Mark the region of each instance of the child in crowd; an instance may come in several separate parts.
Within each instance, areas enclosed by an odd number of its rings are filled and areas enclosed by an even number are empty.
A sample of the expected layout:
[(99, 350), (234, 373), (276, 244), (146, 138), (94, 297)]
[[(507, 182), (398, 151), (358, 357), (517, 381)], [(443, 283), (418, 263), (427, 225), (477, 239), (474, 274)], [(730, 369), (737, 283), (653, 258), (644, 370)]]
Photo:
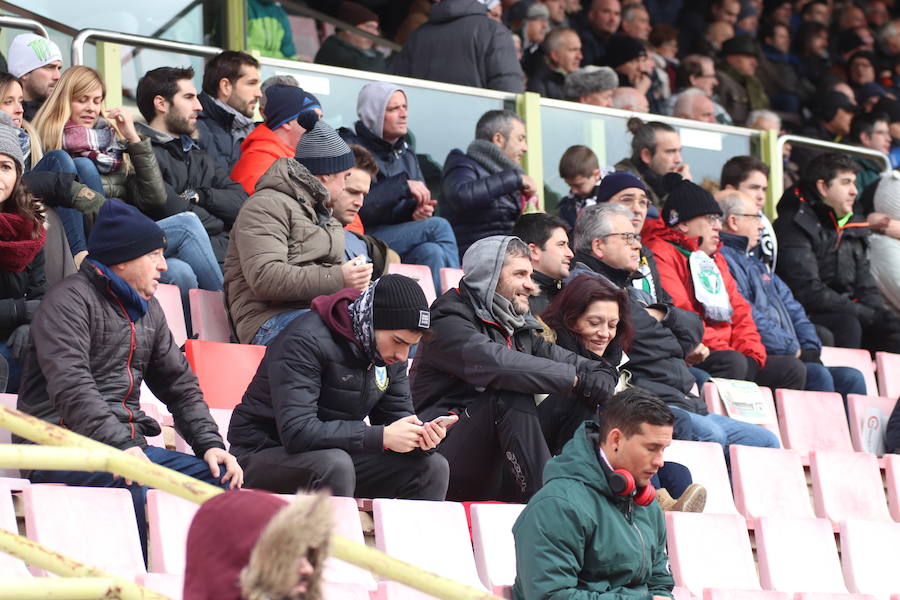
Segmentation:
[(573, 228), (578, 215), (583, 208), (597, 203), (597, 186), (601, 178), (601, 173), (597, 156), (589, 147), (581, 145), (575, 145), (568, 148), (562, 156), (559, 165), (559, 172), (560, 176), (570, 188), (570, 193), (561, 199), (558, 204), (558, 215)]

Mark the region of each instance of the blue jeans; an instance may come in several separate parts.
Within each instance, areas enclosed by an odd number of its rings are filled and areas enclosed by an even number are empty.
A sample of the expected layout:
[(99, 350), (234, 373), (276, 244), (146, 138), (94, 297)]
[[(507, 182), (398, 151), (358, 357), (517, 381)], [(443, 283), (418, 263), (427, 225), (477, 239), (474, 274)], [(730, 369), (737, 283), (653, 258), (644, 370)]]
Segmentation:
[(685, 466), (679, 463), (666, 461), (658, 473), (651, 478), (651, 482), (656, 489), (665, 488), (673, 498), (677, 499), (682, 495), (687, 487), (693, 483), (692, 477), (689, 469)]
[(298, 309), (276, 315), (268, 319), (260, 328), (250, 343), (254, 344), (266, 346), (274, 340), (281, 332), (285, 328), (297, 317), (304, 313), (309, 311), (309, 309)]
[(673, 412), (680, 411), (689, 415), (694, 432), (694, 441), (701, 441), (716, 442), (723, 447), (727, 462), (729, 457), (727, 447), (732, 444), (761, 447), (779, 448), (780, 444), (774, 434), (759, 425), (744, 422), (721, 415), (713, 414), (702, 415), (669, 405)]
[[(32, 483), (62, 483), (67, 485), (91, 487), (111, 487), (126, 488), (131, 492), (143, 551), (145, 558), (147, 549), (146, 495), (148, 487), (135, 483), (130, 486), (126, 486), (123, 478), (104, 472), (59, 471), (47, 470), (34, 470), (29, 478)], [(219, 487), (227, 487), (212, 476), (208, 465), (201, 458), (153, 446), (149, 446), (143, 450), (148, 459), (152, 462)]]
[(436, 290), (440, 291), (440, 268), (460, 268), (459, 253), (454, 233), (448, 221), (440, 217), (431, 217), (420, 221), (411, 221), (404, 223), (383, 226), (367, 229), (366, 233), (387, 243), (389, 247), (398, 253), (404, 263), (426, 265), (431, 268)]
[(856, 369), (848, 367), (826, 367), (818, 363), (804, 363), (807, 369), (805, 389), (809, 391), (836, 392), (846, 397), (847, 394), (855, 394), (866, 395), (867, 391), (864, 375)]
[(19, 388), (22, 364), (17, 359), (13, 357), (10, 348), (5, 344), (3, 339), (0, 343), (0, 360), (5, 360), (8, 368), (6, 385), (4, 390), (1, 382), (0, 385), (0, 393), (17, 393)]

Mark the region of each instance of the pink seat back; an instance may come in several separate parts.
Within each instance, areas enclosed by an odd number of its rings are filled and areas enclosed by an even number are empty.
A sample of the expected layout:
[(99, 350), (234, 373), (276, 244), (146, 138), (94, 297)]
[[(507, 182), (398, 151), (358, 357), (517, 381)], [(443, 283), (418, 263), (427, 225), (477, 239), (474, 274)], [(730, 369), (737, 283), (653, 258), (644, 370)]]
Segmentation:
[[(729, 416), (716, 386), (714, 382), (707, 382), (703, 387), (702, 393), (709, 412), (717, 415)], [(766, 405), (769, 410), (769, 414), (773, 415), (777, 415), (771, 389), (767, 387), (759, 386), (760, 396), (760, 401)], [(760, 424), (760, 425), (774, 434), (783, 447), (781, 435), (777, 420), (773, 419), (771, 422)]]
[(225, 306), (223, 292), (211, 291), (196, 289), (190, 289), (189, 294), (190, 307), (193, 332), (199, 340), (223, 342), (227, 343), (231, 341), (231, 331)]
[(185, 570), (187, 533), (193, 518), (199, 507), (197, 504), (160, 490), (150, 489), (147, 494), (148, 542), (151, 571), (176, 575), (183, 575)]
[(183, 596), (184, 579), (183, 575), (178, 575), (158, 573), (148, 573), (139, 575), (135, 579), (136, 583), (148, 589), (159, 593), (173, 600), (181, 600)]
[(822, 593), (814, 592), (802, 592), (795, 595), (795, 600), (878, 600), (875, 596), (864, 594), (852, 594), (850, 593), (842, 594)]
[(165, 315), (167, 323), (174, 339), (175, 345), (179, 347), (183, 346), (188, 337), (185, 322), (183, 305), (181, 299), (181, 293), (179, 288), (175, 285), (160, 283), (155, 294), (155, 298), (159, 301)]
[(894, 520), (900, 522), (900, 455), (894, 454), (886, 454), (884, 458), (885, 469), (884, 470), (888, 501), (890, 513)]
[[(0, 406), (15, 409), (17, 408), (17, 394), (12, 394), (0, 393)], [(18, 469), (6, 468), (0, 468), (0, 477), (17, 478), (19, 477), (20, 473)], [(10, 431), (5, 429), (0, 428), (0, 444), (9, 444), (12, 440), (12, 435)]]
[(884, 352), (877, 352), (876, 356), (877, 378), (879, 393), (883, 396), (896, 399), (900, 396), (900, 354)]
[(739, 590), (715, 588), (704, 590), (702, 597), (705, 600), (792, 600), (791, 594), (784, 592), (760, 590)]
[[(209, 408), (210, 414), (216, 423), (224, 444), (227, 451), (231, 446), (227, 438), (228, 429), (233, 411), (233, 409), (217, 408)], [(193, 450), (177, 431), (175, 434), (175, 450), (187, 454), (193, 454)]]
[(763, 517), (756, 520), (755, 531), (761, 585), (765, 588), (794, 593), (802, 591), (812, 592), (847, 593), (831, 522), (826, 519), (794, 519), (782, 517)]
[[(15, 535), (19, 535), (19, 532), (10, 488), (4, 483), (0, 481), (0, 528)], [(11, 577), (30, 577), (31, 575), (24, 562), (4, 552), (0, 551), (0, 578)]]
[(832, 367), (842, 366), (855, 368), (862, 372), (866, 382), (867, 394), (873, 396), (878, 395), (878, 390), (872, 360), (869, 351), (862, 349), (854, 349), (823, 346), (821, 350), (821, 358), (822, 362), (825, 366)]
[(436, 293), (434, 285), (434, 280), (432, 276), (431, 269), (426, 265), (420, 265), (393, 263), (388, 266), (388, 272), (394, 274), (400, 274), (415, 280), (422, 289), (429, 305), (433, 303), (436, 298)]
[(515, 582), (516, 568), (515, 542), (512, 531), (512, 527), (524, 508), (524, 504), (472, 504), (471, 509), (472, 539), (477, 569), (482, 582), (496, 595), (503, 597)]
[(676, 585), (687, 587), (695, 596), (700, 596), (705, 588), (756, 590), (760, 589), (745, 521), (741, 515), (665, 512), (670, 563)]
[(441, 294), (451, 289), (457, 288), (464, 273), (462, 269), (456, 268), (449, 268), (445, 267), (440, 269)]
[(799, 451), (736, 445), (730, 445), (732, 477), (735, 505), (746, 518), (773, 517), (813, 518), (814, 514), (809, 495), (803, 466)]
[(777, 389), (776, 394), (777, 405), (782, 435), (785, 447), (799, 451), (805, 456), (815, 450), (829, 450), (852, 451), (852, 444), (842, 397), (837, 393), (812, 392), (782, 389)]
[(890, 521), (881, 475), (876, 456), (868, 453), (850, 452), (815, 451), (810, 456), (810, 468), (813, 487), (814, 506), (817, 516), (827, 518), (836, 523), (848, 519), (863, 519), (875, 521)]
[[(344, 590), (349, 586), (355, 586), (367, 592), (377, 590), (377, 584), (371, 572), (338, 559), (332, 556), (327, 559), (324, 579), (327, 583), (343, 586)], [(365, 544), (359, 513), (359, 508), (354, 498), (340, 497), (332, 497), (331, 502), (333, 510), (334, 535), (339, 535), (359, 544)]]
[(896, 397), (892, 398), (880, 396), (865, 396), (853, 394), (848, 394), (848, 413), (851, 438), (853, 447), (856, 451), (882, 454), (884, 449), (884, 438), (886, 426), (896, 403)]
[[(142, 400), (140, 403), (140, 409), (149, 417), (150, 417), (162, 426), (163, 422), (163, 418), (160, 409), (160, 405), (154, 402), (146, 402)], [(164, 434), (161, 432), (160, 434), (152, 437), (145, 437), (148, 444), (156, 447), (165, 448)]]
[(664, 460), (680, 463), (690, 469), (693, 481), (704, 484), (707, 491), (707, 498), (704, 512), (715, 514), (738, 514), (733, 497), (723, 453), (722, 446), (716, 443), (674, 440), (664, 453)]
[(884, 599), (900, 590), (900, 571), (897, 567), (897, 550), (900, 546), (900, 524), (857, 520), (850, 520), (842, 524), (840, 534), (841, 554), (845, 580), (850, 591), (856, 593), (872, 594)]
[[(88, 565), (97, 567), (112, 574), (130, 579), (146, 571), (144, 563), (131, 495), (127, 489), (78, 487), (48, 484), (34, 484), (24, 489), (26, 531), (28, 537), (49, 548)], [(44, 575), (43, 571), (35, 570), (37, 575)]]

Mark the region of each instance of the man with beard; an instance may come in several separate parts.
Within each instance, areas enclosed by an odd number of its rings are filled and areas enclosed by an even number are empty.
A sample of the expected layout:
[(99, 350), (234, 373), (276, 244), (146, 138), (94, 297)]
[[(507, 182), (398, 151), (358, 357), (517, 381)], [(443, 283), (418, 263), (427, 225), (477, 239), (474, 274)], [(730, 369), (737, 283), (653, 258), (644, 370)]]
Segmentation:
[[(640, 179), (647, 188), (648, 196), (655, 207), (660, 208), (665, 194), (662, 184), (663, 177), (670, 172), (680, 173), (685, 179), (691, 180), (689, 165), (682, 160), (682, 147), (679, 133), (668, 124), (657, 121), (645, 122), (635, 116), (628, 120), (627, 126), (633, 137), (631, 145), (633, 155), (620, 161), (615, 165), (616, 171), (629, 171)], [(656, 217), (655, 210), (651, 217)]]
[(8, 69), (11, 74), (18, 78), (23, 90), (23, 118), (30, 122), (53, 89), (61, 76), (62, 64), (62, 57), (59, 47), (50, 39), (29, 33), (15, 37), (9, 47)]
[(247, 195), (239, 184), (230, 179), (227, 170), (217, 164), (211, 155), (201, 150), (190, 136), (195, 132), (197, 120), (201, 107), (192, 79), (195, 74), (191, 68), (160, 67), (145, 74), (138, 83), (136, 94), (138, 107), (148, 124), (136, 124), (141, 133), (149, 137), (166, 187), (167, 202), (158, 215), (149, 215), (157, 219), (188, 211), (195, 212), (200, 218), (209, 236), (217, 260), (223, 264), (228, 244), (230, 229)]

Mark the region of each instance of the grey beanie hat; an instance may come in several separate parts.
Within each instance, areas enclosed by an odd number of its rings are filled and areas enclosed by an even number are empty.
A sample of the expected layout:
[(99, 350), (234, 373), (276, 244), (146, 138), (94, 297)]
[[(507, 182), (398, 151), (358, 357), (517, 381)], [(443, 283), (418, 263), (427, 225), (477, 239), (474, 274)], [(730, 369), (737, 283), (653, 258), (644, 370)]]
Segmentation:
[(339, 173), (353, 168), (356, 163), (354, 155), (350, 148), (334, 129), (323, 120), (319, 120), (312, 129), (306, 132), (301, 138), (296, 148), (295, 159), (309, 170), (313, 175), (323, 175)]
[(20, 130), (12, 124), (12, 117), (7, 113), (0, 110), (0, 154), (4, 154), (9, 156), (15, 160), (18, 166), (18, 170), (20, 175), (24, 172), (24, 156), (19, 137)]
[(605, 66), (588, 65), (580, 68), (567, 75), (564, 82), (563, 93), (565, 98), (571, 100), (577, 100), (583, 96), (598, 92), (609, 91), (618, 87), (619, 81), (618, 75), (612, 68)]

